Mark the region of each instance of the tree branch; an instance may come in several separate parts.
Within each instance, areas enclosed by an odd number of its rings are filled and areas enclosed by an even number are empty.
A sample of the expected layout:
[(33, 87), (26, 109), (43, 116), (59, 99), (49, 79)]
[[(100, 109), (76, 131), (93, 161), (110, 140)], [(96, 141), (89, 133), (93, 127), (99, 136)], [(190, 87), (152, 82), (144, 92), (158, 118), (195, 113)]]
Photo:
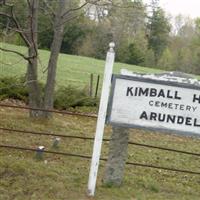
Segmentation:
[(23, 31), (18, 33), (20, 34), (20, 35), (24, 41), (27, 46), (30, 46), (29, 40), (28, 40), (26, 35), (24, 34), (23, 30), (20, 25), (15, 16), (13, 6), (11, 6), (11, 14), (12, 18), (11, 18), (13, 21), (18, 30)]
[(66, 19), (62, 21), (61, 22), (58, 26), (60, 26), (66, 23), (79, 17), (80, 17), (80, 15), (76, 15), (74, 16), (68, 17), (70, 16), (64, 18)]
[(17, 51), (9, 49), (7, 49), (0, 47), (0, 49), (1, 51), (8, 52), (16, 54), (20, 56), (29, 62), (31, 62), (31, 58), (32, 59), (36, 56), (28, 57), (21, 53)]
[[(73, 8), (68, 10), (64, 13), (63, 14), (62, 16), (63, 18), (71, 12), (76, 11), (81, 9), (88, 4), (87, 0), (85, 3), (80, 6), (76, 8)], [(98, 1), (99, 0), (97, 0), (97, 1)]]
[(55, 17), (55, 13), (53, 9), (52, 10), (51, 5), (50, 7), (46, 0), (43, 0), (44, 5), (46, 6), (51, 13), (52, 16)]
[(0, 11), (0, 15), (3, 16), (8, 17), (6, 18), (11, 18), (13, 17), (5, 13), (1, 12)]
[(3, 12), (0, 12), (0, 15), (11, 19), (14, 23), (17, 29), (16, 32), (18, 32), (24, 41), (27, 46), (30, 46), (30, 44), (26, 36), (23, 31), (23, 30), (17, 20), (14, 13), (13, 6), (14, 5), (9, 5), (11, 13), (11, 15), (8, 14)]
[(50, 21), (51, 25), (53, 25), (53, 21), (52, 18), (56, 17), (54, 15), (50, 15), (52, 14), (50, 13), (44, 8), (40, 6), (39, 8), (43, 13), (44, 16), (48, 16), (48, 18)]
[[(26, 33), (30, 32), (30, 30), (26, 30), (22, 29), (24, 30), (19, 30), (12, 27), (6, 25), (2, 23), (0, 23), (0, 25), (4, 26), (7, 30), (9, 30), (19, 33)], [(0, 15), (1, 15), (1, 14), (0, 13)]]

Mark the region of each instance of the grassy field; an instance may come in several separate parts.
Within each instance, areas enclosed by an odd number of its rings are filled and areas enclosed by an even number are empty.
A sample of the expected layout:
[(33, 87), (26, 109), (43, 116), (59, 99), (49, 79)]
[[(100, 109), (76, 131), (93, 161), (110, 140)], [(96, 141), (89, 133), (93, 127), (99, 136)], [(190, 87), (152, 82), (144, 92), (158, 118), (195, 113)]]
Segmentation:
[[(130, 166), (126, 166), (123, 184), (121, 187), (107, 187), (102, 184), (102, 180), (105, 168), (105, 162), (100, 162), (100, 167), (95, 198), (87, 198), (86, 193), (90, 161), (84, 159), (47, 154), (44, 155), (44, 160), (40, 161), (36, 160), (34, 152), (19, 151), (0, 148), (0, 200), (7, 200), (86, 200), (165, 200), (200, 200), (200, 176), (166, 171)], [(83, 117), (56, 114), (53, 119), (49, 121), (34, 120), (28, 119), (28, 112), (6, 108), (0, 108), (0, 127), (13, 128), (24, 130), (44, 131), (70, 135), (86, 136), (93, 137), (97, 120)], [(193, 156), (167, 152), (154, 149), (143, 148), (130, 145), (128, 151), (128, 161), (133, 162), (145, 163), (155, 165), (199, 171), (200, 158)], [(183, 150), (200, 153), (200, 140), (184, 137), (147, 132), (140, 130), (130, 130), (130, 140), (136, 142)], [(52, 150), (52, 145), (53, 137), (31, 135), (15, 133), (9, 133), (4, 131), (0, 131), (0, 144), (14, 145), (35, 148), (39, 145), (44, 145), (47, 150)], [(92, 154), (92, 141), (84, 140), (66, 139), (62, 139), (58, 151), (88, 155)], [(102, 157), (107, 157), (109, 144), (108, 142), (104, 142), (102, 150)], [(106, 128), (104, 137), (109, 138), (111, 130), (110, 126)]]
[[(89, 171), (90, 161), (85, 159), (47, 154), (44, 155), (44, 159), (41, 161), (36, 160), (34, 152), (12, 150), (0, 148), (0, 200), (89, 200), (169, 200), (200, 200), (200, 176), (139, 167), (130, 166), (126, 166), (123, 184), (121, 187), (107, 187), (102, 184), (102, 180), (105, 168), (105, 162), (100, 162), (100, 167), (95, 198), (87, 198), (86, 191)], [(0, 127), (48, 132), (69, 135), (93, 137), (96, 125), (96, 119), (91, 119), (83, 117), (55, 114), (53, 119), (48, 121), (42, 120), (32, 120), (28, 118), (28, 112), (24, 111), (0, 107)], [(57, 77), (57, 86), (69, 84), (82, 87), (88, 85), (91, 73), (102, 75), (105, 61), (90, 58), (61, 54), (59, 58)], [(131, 145), (128, 150), (128, 161), (182, 169), (195, 171), (199, 172), (200, 158), (194, 156), (168, 152), (154, 149), (143, 148)], [(148, 132), (140, 130), (130, 130), (130, 141), (172, 148), (198, 153), (200, 153), (200, 139), (161, 134), (154, 132)], [(52, 150), (53, 137), (31, 135), (15, 133), (10, 133), (0, 130), (0, 144), (14, 145), (18, 146), (35, 148), (40, 145), (44, 145), (46, 150)], [(15, 76), (19, 77), (26, 72), (26, 62), (22, 59), (14, 54), (8, 54), (1, 52), (0, 57), (0, 76)], [(60, 147), (56, 150), (61, 152), (82, 154), (91, 156), (93, 142), (87, 140), (61, 139)], [(158, 70), (119, 63), (115, 63), (114, 72), (118, 74), (121, 68), (125, 68), (137, 72), (147, 73), (160, 72)], [(39, 72), (40, 80), (44, 81), (46, 75), (45, 70), (48, 62), (49, 52), (44, 50), (39, 50), (40, 58)], [(21, 52), (26, 52), (26, 48), (2, 43), (0, 43), (1, 46), (11, 49), (17, 49)], [(104, 142), (102, 150), (102, 157), (107, 157), (109, 145), (109, 142)], [(111, 127), (107, 126), (105, 132), (105, 138), (110, 138)]]
[[(64, 54), (60, 54), (59, 58), (57, 74), (57, 78), (56, 80), (57, 86), (64, 85), (73, 85), (77, 86), (84, 87), (89, 84), (90, 76), (92, 72), (95, 76), (99, 74), (102, 78), (105, 62), (101, 60), (85, 57)], [(20, 57), (15, 54), (3, 52), (1, 50), (0, 55), (0, 76), (20, 76), (25, 74), (26, 70), (26, 62)], [(115, 63), (114, 68), (114, 73), (119, 73), (121, 68), (129, 69), (129, 70), (137, 72), (146, 73), (160, 72), (161, 71), (152, 68), (148, 68), (120, 63)], [(44, 50), (40, 50), (39, 53), (40, 60), (39, 65), (39, 79), (44, 81), (46, 76), (46, 69), (48, 62), (49, 55), (49, 51)], [(4, 43), (0, 43), (1, 46), (8, 49), (18, 50), (22, 53), (26, 53), (27, 49), (25, 47), (12, 45)]]

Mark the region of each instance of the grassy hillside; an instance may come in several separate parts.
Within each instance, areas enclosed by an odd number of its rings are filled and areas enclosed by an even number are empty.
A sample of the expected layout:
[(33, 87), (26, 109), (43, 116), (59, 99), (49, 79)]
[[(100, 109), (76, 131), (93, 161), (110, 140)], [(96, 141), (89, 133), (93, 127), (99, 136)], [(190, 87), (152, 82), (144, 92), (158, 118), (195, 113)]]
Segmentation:
[[(0, 148), (0, 200), (20, 200), (24, 199), (37, 200), (90, 200), (153, 200), (199, 200), (200, 196), (200, 176), (145, 168), (130, 166), (126, 166), (123, 185), (120, 188), (103, 186), (101, 182), (105, 168), (105, 162), (101, 161), (95, 199), (86, 197), (86, 191), (89, 171), (90, 161), (85, 159), (48, 154), (45, 154), (44, 160), (40, 161), (35, 160), (35, 152), (27, 152)], [(92, 119), (81, 117), (57, 114), (54, 117), (51, 121), (31, 120), (28, 117), (28, 112), (19, 110), (12, 110), (8, 108), (0, 108), (0, 127), (13, 128), (24, 130), (44, 131), (70, 135), (87, 136), (92, 137), (95, 131), (96, 119)], [(135, 146), (129, 146), (129, 150), (128, 158), (130, 162), (135, 162), (151, 164), (162, 166), (199, 171), (200, 158), (193, 156), (167, 152), (154, 149), (143, 148)], [(195, 139), (135, 130), (131, 130), (130, 136), (130, 140), (136, 142), (172, 148), (194, 152), (200, 152), (200, 140)], [(0, 144), (14, 145), (34, 148), (40, 145), (44, 145), (47, 150), (52, 150), (52, 145), (53, 137), (31, 135), (15, 133), (9, 133), (4, 131), (0, 131)], [(92, 141), (69, 139), (61, 139), (59, 151), (78, 154), (91, 155), (92, 151)], [(108, 142), (104, 142), (102, 152), (102, 157), (107, 157), (108, 149)], [(109, 138), (111, 128), (106, 126), (105, 137)]]
[[(105, 162), (100, 162), (100, 167), (95, 198), (87, 198), (86, 191), (89, 171), (90, 161), (81, 158), (67, 157), (59, 155), (45, 154), (43, 161), (35, 160), (35, 152), (27, 152), (0, 148), (0, 200), (19, 200), (23, 199), (38, 200), (112, 200), (192, 200), (199, 200), (200, 194), (200, 176), (183, 173), (179, 173), (131, 166), (126, 166), (123, 184), (120, 188), (112, 187), (107, 187), (102, 184), (102, 180), (105, 168)], [(32, 120), (28, 118), (28, 112), (24, 111), (0, 107), (0, 127), (24, 130), (28, 130), (41, 131), (69, 135), (93, 137), (96, 125), (96, 119), (91, 119), (83, 117), (55, 114), (53, 119), (48, 121), (42, 120)], [(90, 73), (102, 75), (104, 67), (104, 61), (84, 57), (61, 54), (59, 58), (57, 77), (57, 86), (71, 84), (77, 86), (83, 87), (89, 83)], [(158, 166), (177, 168), (199, 172), (200, 157), (195, 156), (172, 153), (155, 149), (142, 148), (137, 146), (130, 145), (128, 151), (128, 161), (133, 162), (144, 163)], [(138, 130), (130, 130), (130, 140), (135, 142), (171, 148), (193, 152), (200, 153), (200, 140), (198, 139), (169, 135), (155, 133)], [(8, 132), (0, 130), (0, 144), (13, 145), (24, 147), (35, 148), (40, 145), (44, 145), (46, 150), (52, 150), (53, 137), (41, 136), (27, 134)], [(0, 76), (22, 76), (26, 71), (26, 62), (22, 59), (14, 54), (0, 53)], [(61, 139), (60, 147), (56, 151), (81, 154), (91, 156), (93, 141), (69, 139)], [(151, 73), (160, 71), (152, 69), (131, 65), (115, 63), (114, 72), (118, 74), (121, 68), (125, 68), (136, 72)], [(46, 73), (44, 73), (48, 62), (49, 52), (44, 50), (40, 50), (40, 63), (39, 67), (40, 79), (44, 81)], [(17, 49), (24, 53), (27, 48), (0, 43), (1, 46), (12, 49)], [(102, 157), (107, 157), (109, 145), (109, 142), (104, 142), (102, 150)], [(109, 138), (111, 130), (110, 126), (105, 129), (105, 137)]]
[[(83, 87), (89, 83), (90, 75), (91, 73), (98, 74), (102, 75), (104, 69), (105, 61), (91, 58), (64, 54), (60, 54), (59, 58), (57, 74), (57, 78), (56, 81), (57, 85), (67, 85), (69, 84)], [(15, 54), (9, 53), (4, 52), (0, 51), (0, 76), (20, 76), (26, 73), (26, 62), (20, 57)], [(148, 68), (120, 63), (115, 63), (114, 68), (114, 73), (119, 73), (120, 69), (123, 68), (131, 70), (137, 72), (150, 73), (155, 72), (159, 72), (159, 70)], [(49, 51), (44, 50), (40, 50), (39, 53), (40, 60), (39, 65), (39, 76), (40, 80), (45, 80), (46, 73), (45, 73), (48, 62), (49, 55)], [(0, 43), (1, 46), (8, 49), (12, 49), (20, 51), (21, 53), (25, 53), (27, 50), (25, 47), (12, 45), (4, 43)]]

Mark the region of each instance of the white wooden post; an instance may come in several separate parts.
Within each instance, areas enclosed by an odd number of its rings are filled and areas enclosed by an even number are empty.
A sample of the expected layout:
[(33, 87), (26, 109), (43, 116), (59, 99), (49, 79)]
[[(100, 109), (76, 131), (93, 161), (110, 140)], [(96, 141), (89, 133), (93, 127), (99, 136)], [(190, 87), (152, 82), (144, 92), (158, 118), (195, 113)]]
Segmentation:
[(99, 108), (98, 117), (97, 121), (95, 138), (94, 142), (92, 159), (91, 164), (89, 177), (88, 186), (88, 195), (90, 196), (94, 196), (96, 184), (96, 182), (98, 170), (100, 156), (104, 130), (107, 109), (109, 94), (111, 84), (111, 80), (115, 55), (114, 49), (115, 45), (113, 42), (109, 44), (109, 51), (107, 52), (106, 61), (105, 65), (103, 82), (101, 96)]

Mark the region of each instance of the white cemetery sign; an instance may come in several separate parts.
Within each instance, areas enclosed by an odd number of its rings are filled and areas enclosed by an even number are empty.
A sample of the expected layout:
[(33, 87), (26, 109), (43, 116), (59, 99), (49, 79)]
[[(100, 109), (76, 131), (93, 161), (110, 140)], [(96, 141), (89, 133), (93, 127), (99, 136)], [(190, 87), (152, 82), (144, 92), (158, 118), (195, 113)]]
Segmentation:
[(144, 128), (161, 131), (168, 131), (183, 134), (196, 135), (200, 136), (200, 86), (161, 80), (155, 80), (147, 78), (122, 75), (114, 75), (113, 78), (111, 95), (109, 104), (108, 117), (107, 121), (113, 125), (128, 127)]
[(107, 114), (107, 122), (115, 126), (142, 128), (161, 131), (167, 131), (172, 133), (176, 133), (200, 136), (200, 82), (194, 79), (175, 77), (166, 77), (162, 76), (158, 78), (156, 75), (140, 75), (136, 74), (134, 75), (122, 70), (124, 75), (113, 75), (112, 80), (112, 85), (110, 97), (109, 99), (109, 95), (111, 78), (115, 54), (113, 48), (115, 43), (110, 43), (110, 48), (107, 54), (101, 98), (100, 103), (95, 137), (88, 183), (88, 196), (94, 196), (96, 184), (99, 162), (103, 137), (104, 128)]

